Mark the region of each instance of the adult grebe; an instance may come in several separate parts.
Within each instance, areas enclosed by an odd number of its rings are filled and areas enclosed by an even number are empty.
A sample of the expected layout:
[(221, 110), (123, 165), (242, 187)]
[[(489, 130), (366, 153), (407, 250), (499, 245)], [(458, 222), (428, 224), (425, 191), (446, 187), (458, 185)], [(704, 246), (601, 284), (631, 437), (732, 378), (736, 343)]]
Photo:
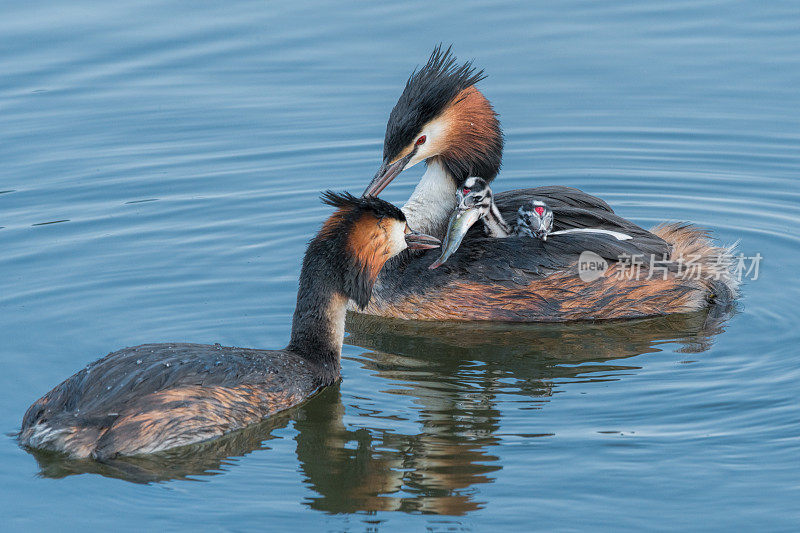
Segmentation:
[[(572, 187), (548, 186), (497, 193), (494, 199), (501, 213), (509, 220), (520, 206), (535, 200), (544, 201), (554, 212), (554, 229), (601, 228), (632, 237), (624, 242), (597, 234), (576, 235), (552, 243), (534, 239), (511, 243), (506, 239), (487, 239), (474, 230), (463, 240), (457, 260), (431, 270), (435, 255), (404, 254), (388, 263), (379, 278), (365, 313), (406, 319), (534, 321), (553, 321), (639, 317), (691, 311), (708, 305), (710, 301), (735, 298), (737, 284), (731, 274), (732, 249), (714, 246), (706, 231), (684, 223), (657, 226), (651, 233), (616, 215), (607, 203)], [(384, 162), (363, 194), (376, 196), (403, 170), (424, 161), (428, 167), (403, 210), (411, 226), (442, 239), (450, 216), (456, 206), (456, 192), (470, 175), (491, 182), (500, 169), (503, 141), (499, 120), (490, 103), (475, 86), (484, 76), (469, 63), (458, 65), (450, 50), (437, 47), (423, 67), (412, 74), (388, 120), (384, 144)], [(581, 252), (593, 252), (609, 265), (603, 276), (586, 283), (577, 274)], [(653, 269), (636, 267), (640, 275), (629, 276), (623, 258), (638, 258), (647, 265), (652, 257), (659, 261), (657, 275)], [(692, 275), (686, 276), (684, 261), (692, 261)]]
[(155, 452), (210, 439), (241, 428), (300, 403), (321, 388), (337, 381), (340, 376), (340, 357), (348, 299), (363, 307), (369, 300), (375, 279), (386, 260), (407, 248), (435, 248), (439, 240), (410, 230), (400, 209), (382, 200), (327, 192), (323, 201), (337, 208), (308, 246), (302, 266), (290, 342), (286, 349), (273, 351), (194, 344), (147, 344), (114, 352), (76, 373), (34, 403), (25, 413), (19, 438), (23, 446), (62, 452), (76, 458), (92, 457), (98, 459)]

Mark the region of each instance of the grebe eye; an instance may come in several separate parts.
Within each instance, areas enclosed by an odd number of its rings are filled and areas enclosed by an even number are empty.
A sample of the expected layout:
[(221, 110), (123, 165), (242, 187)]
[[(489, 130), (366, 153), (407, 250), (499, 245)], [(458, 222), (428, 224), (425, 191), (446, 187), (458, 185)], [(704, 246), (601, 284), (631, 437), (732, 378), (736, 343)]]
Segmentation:
[(426, 137), (425, 135), (421, 135), (417, 140), (415, 144), (417, 146), (424, 144), (426, 141)]
[(465, 195), (469, 194), (471, 191), (471, 189), (466, 187), (465, 186), (462, 190), (462, 193)]

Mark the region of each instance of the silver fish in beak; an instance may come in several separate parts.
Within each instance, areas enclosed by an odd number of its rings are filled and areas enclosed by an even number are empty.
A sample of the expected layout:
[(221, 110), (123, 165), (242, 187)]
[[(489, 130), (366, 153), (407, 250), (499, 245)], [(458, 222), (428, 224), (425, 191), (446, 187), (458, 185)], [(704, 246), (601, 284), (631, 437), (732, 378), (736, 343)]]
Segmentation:
[(464, 237), (472, 225), (474, 225), (481, 217), (482, 213), (479, 207), (470, 207), (465, 209), (459, 208), (451, 215), (445, 239), (441, 246), (442, 250), (441, 256), (433, 263), (429, 267), (429, 269), (434, 269), (442, 265), (459, 247)]

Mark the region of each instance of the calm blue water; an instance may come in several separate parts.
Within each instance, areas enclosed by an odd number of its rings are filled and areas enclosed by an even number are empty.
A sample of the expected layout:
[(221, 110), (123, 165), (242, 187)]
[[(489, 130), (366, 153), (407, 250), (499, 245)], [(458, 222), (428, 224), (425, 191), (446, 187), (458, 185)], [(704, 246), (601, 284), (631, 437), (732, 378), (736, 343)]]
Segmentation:
[[(439, 41), (452, 42), (460, 58), (473, 58), (490, 76), (481, 86), (501, 115), (508, 145), (496, 190), (539, 184), (574, 185), (606, 199), (623, 215), (647, 226), (663, 220), (691, 220), (711, 228), (720, 241), (763, 256), (759, 280), (747, 281), (737, 312), (711, 321), (702, 314), (639, 322), (558, 326), (457, 326), (352, 322), (341, 384), (271, 422), (182, 456), (140, 459), (116, 468), (66, 464), (27, 454), (10, 438), (0, 439), (0, 515), (8, 529), (296, 529), (368, 531), (530, 529), (794, 530), (800, 518), (800, 359), (798, 352), (800, 181), (800, 10), (795, 2), (691, 2), (462, 2), (451, 8), (427, 2), (357, 3), (5, 2), (0, 21), (0, 429), (11, 434), (30, 403), (83, 365), (115, 349), (145, 342), (186, 341), (269, 348), (287, 343), (301, 254), (307, 240), (329, 211), (316, 199), (323, 188), (361, 191), (379, 164), (385, 121), (409, 73)], [(408, 197), (421, 170), (404, 173), (385, 193), (398, 204)]]

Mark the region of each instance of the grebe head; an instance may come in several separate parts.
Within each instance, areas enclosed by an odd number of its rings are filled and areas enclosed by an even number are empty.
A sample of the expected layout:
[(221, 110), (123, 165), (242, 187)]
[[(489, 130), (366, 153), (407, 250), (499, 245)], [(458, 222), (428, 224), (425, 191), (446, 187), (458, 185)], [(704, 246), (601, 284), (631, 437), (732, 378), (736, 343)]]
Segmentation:
[(379, 272), (387, 260), (408, 248), (436, 248), (439, 243), (438, 239), (411, 230), (407, 225), (404, 213), (394, 205), (373, 197), (358, 198), (346, 193), (339, 194), (328, 191), (323, 196), (323, 201), (336, 209), (309, 244), (301, 268), (296, 306), (293, 318), (291, 339), (287, 349), (324, 366), (328, 382), (339, 377), (339, 360), (344, 332), (345, 317), (348, 301), (352, 301), (362, 309), (368, 304)]
[(518, 213), (516, 227), (516, 235), (528, 236), (545, 240), (553, 228), (553, 211), (545, 202), (538, 200), (534, 200), (526, 206), (522, 206), (518, 209)]
[(457, 195), (458, 203), (457, 210), (461, 211), (465, 211), (469, 209), (476, 209), (483, 216), (489, 213), (493, 199), (492, 192), (487, 182), (481, 178), (477, 177), (468, 177), (457, 191)]
[(435, 160), (441, 163), (449, 175), (440, 179), (451, 179), (450, 189), (461, 186), (468, 176), (478, 176), (489, 182), (497, 175), (501, 164), (503, 141), (502, 134), (497, 116), (488, 100), (479, 91), (474, 85), (484, 78), (483, 71), (476, 71), (471, 62), (458, 64), (449, 47), (443, 51), (441, 45), (436, 47), (425, 65), (412, 73), (397, 103), (390, 114), (384, 141), (383, 163), (363, 195), (377, 196), (401, 171), (423, 161), (430, 163)]
[[(348, 193), (336, 193), (329, 191), (323, 195), (323, 202), (337, 208), (324, 224), (318, 235), (310, 244), (304, 264), (322, 259), (332, 267), (327, 270), (336, 291), (362, 308), (368, 303), (379, 272), (387, 260), (406, 249), (427, 249), (439, 247), (439, 239), (414, 231), (408, 227), (405, 216), (401, 210), (392, 204), (374, 197), (356, 197)], [(317, 268), (317, 275), (324, 271)]]

